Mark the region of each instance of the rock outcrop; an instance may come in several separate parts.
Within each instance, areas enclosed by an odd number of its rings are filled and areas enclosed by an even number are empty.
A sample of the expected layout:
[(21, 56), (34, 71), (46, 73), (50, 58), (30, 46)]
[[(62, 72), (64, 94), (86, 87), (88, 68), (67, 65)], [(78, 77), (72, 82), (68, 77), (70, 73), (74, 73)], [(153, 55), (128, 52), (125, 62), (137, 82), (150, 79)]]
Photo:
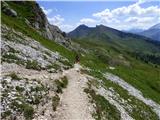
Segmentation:
[[(40, 7), (39, 4), (34, 1), (16, 1), (4, 2), (3, 0), (2, 10), (5, 14), (11, 16), (16, 17), (18, 13), (19, 17), (25, 17), (24, 20), (26, 21), (23, 21), (31, 27), (37, 30), (37, 32), (46, 38), (50, 40), (53, 40), (62, 45), (66, 47), (67, 47), (71, 44), (70, 39), (66, 36), (65, 32), (62, 32), (57, 26), (51, 25), (47, 19), (46, 15), (44, 13)], [(26, 11), (32, 11), (32, 13), (28, 16), (26, 15), (27, 16), (22, 15), (24, 16), (19, 15), (18, 10), (17, 12), (13, 9), (11, 9), (11, 7), (14, 3), (14, 6), (22, 6), (25, 10)]]
[(40, 34), (44, 36), (45, 38), (56, 41), (56, 42), (61, 44), (65, 46), (68, 46), (70, 43), (69, 38), (68, 38), (62, 34), (65, 33), (61, 31), (57, 26), (51, 25), (48, 21), (46, 16), (40, 7), (36, 2), (34, 2), (33, 8), (32, 12), (33, 11), (35, 16), (31, 19), (29, 19), (29, 21), (34, 28), (38, 30)]
[(17, 12), (9, 7), (7, 3), (6, 2), (2, 2), (2, 11), (7, 15), (13, 17), (17, 17)]

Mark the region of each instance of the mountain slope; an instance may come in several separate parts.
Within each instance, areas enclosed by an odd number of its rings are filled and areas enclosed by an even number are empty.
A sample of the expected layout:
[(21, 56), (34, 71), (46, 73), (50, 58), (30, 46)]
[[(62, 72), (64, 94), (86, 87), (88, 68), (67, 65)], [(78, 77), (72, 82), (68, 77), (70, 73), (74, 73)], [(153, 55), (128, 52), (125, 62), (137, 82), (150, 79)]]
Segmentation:
[(149, 28), (149, 29), (139, 33), (137, 34), (145, 36), (154, 40), (160, 41), (160, 23), (159, 23), (155, 25)]
[(133, 33), (134, 34), (139, 33), (145, 31), (142, 29), (136, 29), (132, 28), (134, 29), (124, 30), (123, 29), (124, 32), (129, 33)]
[(116, 46), (115, 45), (122, 49), (126, 49), (132, 51), (142, 51), (151, 53), (155, 53), (159, 54), (160, 47), (156, 46), (157, 43), (152, 42), (150, 39), (137, 35), (129, 33), (122, 32), (115, 29), (111, 28), (101, 25), (91, 28), (88, 27), (83, 25), (81, 25), (67, 35), (71, 36), (70, 37), (78, 39), (87, 39), (87, 41), (96, 41), (101, 43), (108, 44), (112, 46)]
[(153, 29), (160, 29), (160, 23), (157, 24), (149, 28), (150, 30)]

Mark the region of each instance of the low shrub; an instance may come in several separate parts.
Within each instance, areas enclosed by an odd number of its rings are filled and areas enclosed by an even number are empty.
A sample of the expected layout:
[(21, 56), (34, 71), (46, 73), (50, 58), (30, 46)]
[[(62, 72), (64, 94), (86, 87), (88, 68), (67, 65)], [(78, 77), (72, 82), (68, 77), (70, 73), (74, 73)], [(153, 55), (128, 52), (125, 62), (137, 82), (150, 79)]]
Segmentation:
[(52, 97), (52, 107), (55, 112), (58, 105), (59, 105), (60, 97), (58, 95), (54, 95), (56, 96)]
[(30, 69), (41, 70), (41, 68), (37, 61), (33, 60), (34, 61), (27, 61), (26, 66), (27, 69)]
[(33, 107), (27, 104), (24, 104), (23, 107), (24, 112), (24, 116), (26, 120), (31, 120), (33, 117), (34, 111)]
[(64, 65), (69, 67), (69, 68), (74, 66), (68, 61), (66, 60), (59, 59), (60, 62)]
[(68, 84), (68, 80), (66, 76), (65, 75), (62, 79), (61, 77), (62, 87), (65, 88), (66, 88)]
[(21, 78), (17, 76), (17, 74), (13, 72), (13, 74), (12, 72), (9, 76), (14, 80), (20, 80)]
[(47, 66), (48, 69), (54, 68), (56, 70), (60, 70), (61, 68), (61, 66), (56, 63), (53, 63)]
[(2, 112), (1, 115), (2, 119), (6, 118), (6, 117), (11, 115), (11, 111), (9, 109), (8, 111)]
[(23, 92), (24, 90), (24, 88), (19, 86), (16, 86), (16, 90), (19, 92)]
[(59, 80), (55, 80), (55, 81), (57, 88), (56, 92), (58, 93), (62, 93), (62, 89), (67, 87), (68, 83), (68, 80), (66, 76), (65, 76)]

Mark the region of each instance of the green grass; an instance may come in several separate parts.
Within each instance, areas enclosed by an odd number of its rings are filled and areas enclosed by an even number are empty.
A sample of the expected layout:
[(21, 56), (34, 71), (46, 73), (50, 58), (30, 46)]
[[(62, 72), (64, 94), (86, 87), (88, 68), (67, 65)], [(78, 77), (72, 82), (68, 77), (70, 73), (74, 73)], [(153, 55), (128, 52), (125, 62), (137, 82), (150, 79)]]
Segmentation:
[(47, 66), (48, 69), (54, 68), (56, 70), (60, 70), (61, 68), (61, 66), (55, 62), (56, 63), (53, 63)]
[[(113, 87), (116, 92), (120, 95), (120, 97), (127, 101), (127, 105), (128, 103), (131, 107), (132, 105), (132, 111), (131, 111), (128, 109), (125, 110), (133, 117), (133, 118), (137, 120), (141, 120), (145, 118), (147, 120), (158, 120), (158, 116), (155, 114), (151, 108), (152, 107), (147, 106), (146, 104), (132, 96), (128, 94), (128, 92), (121, 87), (116, 84), (113, 83), (107, 80), (107, 82), (105, 79), (104, 84), (107, 88), (112, 87)], [(127, 100), (130, 99), (130, 101)], [(126, 106), (125, 103), (124, 106)]]
[(160, 69), (147, 65), (143, 63), (138, 62), (134, 64), (132, 64), (134, 65), (130, 68), (122, 66), (118, 66), (114, 71), (109, 71), (119, 76), (127, 82), (134, 86), (134, 87), (138, 89), (142, 92), (145, 97), (153, 99), (155, 101), (160, 104)]
[(55, 80), (55, 83), (57, 88), (56, 92), (58, 93), (62, 93), (63, 92), (62, 89), (67, 87), (68, 83), (68, 80), (66, 76), (65, 76), (59, 80)]
[(16, 53), (11, 52), (13, 53), (7, 54), (3, 54), (2, 57), (1, 62), (5, 62), (12, 63), (14, 62), (19, 65), (24, 65), (25, 62), (17, 57), (15, 54)]
[(34, 112), (34, 108), (31, 106), (27, 104), (24, 104), (23, 107), (24, 112), (24, 116), (26, 119), (27, 120), (32, 120)]
[(16, 90), (19, 92), (23, 92), (25, 89), (23, 87), (17, 86), (16, 85)]
[(18, 14), (18, 15), (28, 19), (32, 19), (30, 18), (34, 17), (34, 12), (28, 12), (28, 10), (34, 9), (32, 8), (36, 5), (34, 4), (36, 3), (32, 2), (31, 1), (24, 5), (22, 4), (23, 5), (19, 5), (13, 2), (7, 1), (7, 3), (9, 6), (10, 7), (15, 10)]
[(108, 120), (120, 120), (121, 116), (120, 117), (120, 113), (115, 106), (111, 105), (104, 97), (100, 95), (95, 93), (95, 91), (90, 88), (85, 88), (84, 91), (85, 92), (91, 97), (91, 102), (94, 103), (95, 103), (96, 107), (95, 106), (96, 111), (97, 112), (93, 113), (93, 115), (95, 118), (97, 120), (107, 119)]
[(73, 67), (73, 66), (69, 61), (60, 59), (58, 60), (64, 65), (69, 67)]
[(19, 59), (14, 53), (10, 54), (12, 53), (9, 54), (5, 54), (1, 57), (4, 59), (19, 60)]
[(2, 119), (5, 119), (6, 117), (11, 115), (12, 114), (10, 110), (6, 111), (2, 113), (1, 114)]
[(18, 104), (17, 101), (13, 100), (15, 101), (12, 101), (11, 106), (13, 109), (14, 111), (16, 107), (16, 110), (17, 108), (19, 112), (22, 112), (26, 120), (32, 120), (33, 119), (34, 109), (30, 104), (26, 103), (23, 102), (22, 104)]
[(58, 95), (54, 95), (56, 96), (52, 97), (52, 105), (53, 111), (56, 111), (57, 106), (59, 105), (60, 97)]
[(37, 61), (36, 60), (30, 61), (28, 60), (26, 64), (26, 68), (28, 69), (41, 70), (41, 68)]
[(9, 75), (12, 79), (13, 80), (18, 80), (22, 79), (18, 76), (17, 75), (17, 74), (13, 72), (14, 73), (9, 74), (8, 77)]
[(68, 84), (68, 80), (66, 76), (65, 75), (62, 79), (61, 77), (62, 87), (65, 88), (66, 88)]

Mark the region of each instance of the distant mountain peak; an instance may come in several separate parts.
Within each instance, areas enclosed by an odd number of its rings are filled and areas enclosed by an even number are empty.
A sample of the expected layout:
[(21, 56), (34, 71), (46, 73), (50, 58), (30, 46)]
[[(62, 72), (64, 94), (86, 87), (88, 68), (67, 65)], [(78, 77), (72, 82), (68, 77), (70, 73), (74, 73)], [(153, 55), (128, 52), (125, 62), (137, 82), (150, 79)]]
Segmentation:
[(124, 30), (121, 31), (126, 32), (136, 34), (144, 31), (146, 29), (133, 28), (132, 29)]
[(150, 30), (153, 29), (160, 29), (160, 23), (157, 24), (149, 28)]
[(139, 34), (152, 39), (158, 41), (160, 41), (160, 23), (157, 24), (151, 27), (147, 30), (144, 31), (140, 33)]
[(86, 29), (84, 28), (89, 28), (87, 25), (83, 24), (80, 25), (76, 28)]

